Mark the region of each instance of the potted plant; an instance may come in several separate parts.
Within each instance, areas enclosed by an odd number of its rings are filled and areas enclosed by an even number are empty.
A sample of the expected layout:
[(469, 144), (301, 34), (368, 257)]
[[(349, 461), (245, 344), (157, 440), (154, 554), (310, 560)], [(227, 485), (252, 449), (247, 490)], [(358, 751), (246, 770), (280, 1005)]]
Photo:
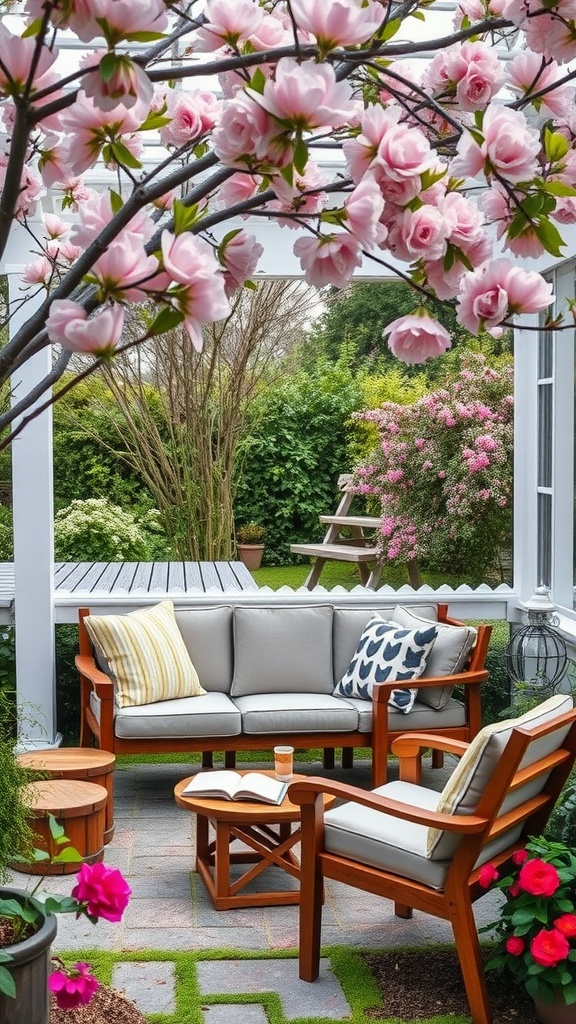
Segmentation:
[(0, 692), (0, 778), (2, 782), (0, 805), (0, 883), (7, 882), (9, 865), (16, 861), (45, 860), (48, 865), (60, 860), (77, 860), (79, 865), (77, 882), (70, 896), (53, 896), (40, 891), (45, 876), (40, 876), (31, 892), (0, 884), (0, 1021), (5, 1024), (48, 1024), (50, 1012), (50, 990), (54, 991), (59, 1007), (70, 1008), (89, 1001), (98, 985), (87, 964), (77, 964), (68, 968), (60, 961), (52, 973), (51, 945), (57, 932), (56, 912), (71, 912), (84, 915), (95, 924), (100, 917), (119, 921), (130, 897), (130, 889), (120, 872), (101, 863), (90, 865), (81, 863), (82, 857), (69, 843), (62, 828), (54, 818), (49, 819), (53, 841), (63, 849), (53, 858), (34, 848), (34, 835), (26, 802), (26, 785), (43, 775), (22, 767), (16, 758), (14, 729), (7, 699)]
[(264, 547), (264, 538), (266, 531), (264, 526), (251, 522), (237, 528), (237, 549), (239, 558), (250, 571), (260, 568)]
[(479, 871), (479, 883), (486, 888), (498, 888), (506, 894), (506, 900), (501, 909), (498, 921), (481, 930), (496, 928), (497, 938), (494, 954), (485, 969), (500, 969), (508, 972), (515, 983), (522, 983), (534, 1000), (537, 1014), (545, 1024), (576, 1024), (576, 851), (561, 843), (538, 837), (531, 839), (513, 855), (513, 871), (501, 877), (493, 864), (485, 864)]

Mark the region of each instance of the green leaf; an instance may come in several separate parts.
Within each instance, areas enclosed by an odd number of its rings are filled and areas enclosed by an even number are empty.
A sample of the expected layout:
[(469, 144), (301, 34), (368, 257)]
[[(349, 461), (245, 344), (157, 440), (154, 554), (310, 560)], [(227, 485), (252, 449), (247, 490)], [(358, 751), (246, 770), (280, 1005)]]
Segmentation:
[(105, 82), (109, 82), (118, 67), (118, 58), (116, 54), (109, 52), (101, 60), (99, 66), (99, 71), (102, 78)]
[(261, 68), (257, 67), (252, 76), (250, 83), (250, 87), (256, 92), (263, 95), (265, 85), (267, 80)]
[(152, 337), (163, 334), (174, 329), (182, 323), (184, 319), (184, 313), (169, 306), (163, 308), (153, 322), (148, 331), (148, 335)]
[(63, 863), (82, 862), (84, 859), (77, 849), (71, 846), (68, 846), (52, 857), (52, 863)]
[(378, 36), (382, 41), (386, 41), (393, 37), (399, 30), (402, 24), (402, 19), (391, 19), (378, 34)]
[(559, 181), (546, 181), (542, 186), (548, 194), (559, 196), (572, 196), (576, 195), (576, 188)]
[(175, 200), (172, 209), (172, 213), (174, 221), (174, 234), (178, 235), (187, 231), (193, 226), (197, 218), (198, 209), (197, 204), (191, 206), (187, 206), (180, 200)]
[(156, 130), (164, 126), (169, 123), (171, 119), (158, 113), (150, 113), (147, 117), (145, 121), (141, 124), (137, 130), (140, 131)]
[(123, 38), (128, 41), (145, 42), (152, 42), (164, 38), (164, 34), (159, 32), (147, 31), (139, 31), (141, 32), (126, 33)]
[(550, 162), (554, 163), (562, 159), (567, 153), (571, 145), (565, 137), (565, 136), (558, 132), (553, 132), (546, 128), (544, 134), (544, 145), (545, 153)]
[(287, 183), (291, 188), (293, 185), (293, 164), (288, 164), (282, 168), (280, 172), (282, 177)]
[(303, 174), (305, 170), (308, 160), (308, 148), (302, 137), (300, 135), (297, 139), (294, 149), (294, 154), (293, 158), (294, 162), (294, 166), (298, 173)]
[(64, 913), (77, 912), (78, 908), (78, 901), (69, 896), (60, 896), (50, 895), (45, 900), (43, 908), (45, 913), (49, 915), (57, 913)]
[(533, 908), (518, 908), (513, 914), (511, 918), (511, 922), (513, 926), (519, 925), (523, 925), (529, 922), (532, 922), (534, 914)]
[(64, 828), (57, 820), (53, 815), (49, 814), (48, 817), (49, 828), (52, 838), (56, 841), (62, 838), (66, 838)]
[(228, 245), (230, 241), (240, 233), (242, 229), (239, 228), (230, 230), (223, 238), (219, 245), (219, 249), (222, 250)]
[(29, 38), (33, 36), (37, 36), (39, 32), (42, 28), (42, 19), (35, 19), (30, 25), (26, 27), (21, 36), (21, 38)]
[(109, 150), (112, 157), (117, 163), (126, 167), (134, 169), (140, 169), (142, 165), (140, 161), (135, 157), (124, 143), (120, 141), (116, 141), (109, 144)]
[(0, 966), (0, 991), (9, 997), (16, 998), (16, 988), (14, 979), (11, 973), (4, 966)]
[(113, 213), (116, 215), (124, 205), (124, 202), (121, 196), (114, 190), (110, 188), (109, 196), (110, 194), (110, 202)]
[(561, 250), (566, 244), (558, 231), (551, 221), (545, 218), (534, 228), (535, 233), (547, 252), (556, 257), (562, 258), (562, 254)]

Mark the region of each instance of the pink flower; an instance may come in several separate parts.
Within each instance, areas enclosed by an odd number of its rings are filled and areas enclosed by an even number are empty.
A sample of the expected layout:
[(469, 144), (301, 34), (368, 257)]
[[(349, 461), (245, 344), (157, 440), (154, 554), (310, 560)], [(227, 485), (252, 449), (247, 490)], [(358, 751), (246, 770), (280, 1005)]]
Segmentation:
[(338, 82), (332, 66), (311, 61), (299, 62), (293, 58), (280, 58), (276, 66), (275, 79), (266, 81), (262, 96), (248, 88), (247, 93), (272, 116), (291, 125), (294, 129), (305, 130), (317, 127), (336, 127), (348, 120), (353, 112), (351, 88), (347, 81)]
[[(546, 89), (560, 78), (562, 72), (555, 60), (546, 65), (538, 54), (528, 51), (524, 51), (517, 54), (507, 66), (507, 84), (519, 95), (529, 97)], [(534, 99), (532, 103), (538, 113), (543, 107), (552, 114), (560, 117), (566, 114), (570, 106), (574, 101), (574, 88), (569, 85), (555, 86), (555, 88)]]
[(407, 208), (403, 209), (391, 224), (388, 242), (391, 251), (401, 259), (411, 262), (421, 256), (425, 257), (431, 260), (437, 260), (445, 255), (447, 247), (447, 228), (441, 211), (433, 207), (423, 205), (413, 211)]
[(60, 239), (65, 237), (69, 231), (69, 227), (59, 216), (48, 213), (44, 215), (44, 224), (47, 237), (54, 239)]
[(555, 928), (549, 930), (543, 929), (532, 939), (530, 946), (530, 951), (535, 962), (541, 966), (546, 967), (556, 967), (561, 961), (566, 959), (570, 952), (570, 946), (565, 936)]
[(399, 107), (391, 107), (384, 112), (388, 115), (387, 124), (379, 143), (373, 172), (379, 182), (381, 176), (386, 180), (401, 182), (419, 176), (436, 165), (437, 159), (421, 129), (411, 127), (404, 123), (397, 123), (401, 115)]
[(51, 341), (59, 343), (67, 350), (103, 356), (111, 354), (121, 340), (124, 318), (124, 312), (121, 306), (117, 305), (105, 307), (89, 319), (86, 311), (77, 303), (70, 300), (55, 300), (52, 304), (46, 324), (47, 331)]
[[(0, 22), (0, 96), (17, 96), (22, 93), (28, 80), (32, 63), (37, 45), (37, 39), (33, 36), (24, 38), (13, 34)], [(53, 64), (58, 54), (58, 50), (42, 46), (39, 52), (34, 77), (35, 88), (42, 88), (41, 78)]]
[(505, 947), (507, 952), (513, 956), (520, 956), (524, 952), (525, 946), (524, 940), (522, 938), (515, 936), (511, 936), (506, 940)]
[(183, 91), (169, 90), (166, 97), (167, 110), (166, 116), (170, 118), (170, 123), (160, 129), (160, 137), (164, 145), (172, 145), (180, 147), (197, 138), (208, 130), (213, 128), (216, 122), (220, 106), (213, 93), (202, 90)]
[(499, 875), (497, 870), (493, 864), (488, 863), (481, 867), (478, 874), (478, 883), (483, 888), (488, 889), (492, 883), (498, 879)]
[(252, 33), (257, 31), (264, 17), (264, 11), (251, 0), (236, 0), (232, 3), (227, 0), (208, 0), (205, 7), (205, 13), (207, 21), (197, 32), (196, 36), (195, 49), (201, 51), (210, 51), (217, 50), (225, 43), (235, 48), (239, 43), (246, 42)]
[(384, 207), (384, 201), (380, 190), (374, 178), (370, 175), (366, 175), (345, 201), (346, 225), (350, 231), (364, 249), (371, 249), (385, 240), (387, 233), (386, 227), (379, 223)]
[(22, 274), (21, 279), (24, 283), (34, 285), (46, 285), (50, 280), (54, 270), (52, 263), (46, 256), (41, 255), (26, 265)]
[[(86, 248), (96, 239), (107, 224), (112, 220), (114, 215), (109, 192), (96, 193), (91, 191), (80, 206), (78, 221), (73, 225), (71, 233), (71, 241), (75, 244)], [(146, 210), (140, 210), (130, 221), (124, 230), (148, 242), (155, 230), (155, 225)]]
[(129, 900), (131, 889), (118, 869), (108, 867), (102, 862), (91, 865), (82, 863), (77, 876), (77, 883), (72, 890), (71, 895), (80, 902), (85, 904), (87, 916), (97, 920), (101, 918), (114, 922), (120, 921)]
[(251, 167), (254, 162), (264, 161), (268, 153), (268, 148), (278, 131), (278, 127), (261, 105), (243, 91), (225, 103), (219, 122), (212, 134), (212, 149), (225, 165), (245, 164)]
[(314, 36), (324, 54), (339, 46), (351, 46), (368, 41), (384, 21), (385, 13), (381, 5), (370, 0), (363, 7), (360, 0), (331, 0), (330, 4), (322, 0), (291, 0), (291, 10), (298, 27)]
[(462, 109), (468, 111), (483, 109), (500, 88), (504, 80), (504, 75), (497, 55), (484, 42), (464, 42), (448, 49), (445, 54), (444, 63), (445, 74), (450, 81), (456, 83), (456, 99)]
[(483, 171), (489, 176), (493, 171), (511, 182), (521, 182), (530, 180), (537, 172), (537, 157), (541, 144), (538, 131), (528, 125), (525, 115), (520, 111), (510, 109), (494, 103), (489, 106), (484, 115), (482, 127), (483, 141), (480, 145), (471, 135), (465, 132), (459, 141), (457, 155), (451, 162), (451, 175), (458, 177), (474, 177)]
[(226, 293), (228, 297), (253, 274), (264, 249), (256, 240), (254, 236), (241, 230), (234, 233), (231, 232), (232, 236), (224, 239), (219, 248), (219, 258), (225, 270)]
[(424, 363), (426, 359), (440, 355), (451, 347), (451, 338), (445, 328), (435, 320), (422, 307), (411, 314), (398, 318), (384, 328), (383, 335), (389, 334), (388, 345), (393, 354), (402, 361), (409, 364)]
[(65, 1010), (72, 1009), (78, 1006), (88, 1004), (99, 987), (99, 982), (91, 973), (89, 963), (79, 962), (67, 969), (63, 967), (51, 973), (48, 979), (49, 990), (54, 993), (57, 1005), (61, 1009)]
[(125, 145), (129, 145), (131, 140), (127, 137), (139, 127), (146, 114), (137, 103), (130, 110), (122, 106), (106, 111), (100, 110), (91, 98), (80, 92), (74, 104), (62, 114), (61, 120), (63, 129), (67, 134), (69, 140), (66, 144), (67, 160), (67, 175), (65, 180), (74, 175), (79, 175), (94, 165), (103, 147), (107, 142), (121, 140)]
[(321, 287), (330, 284), (342, 289), (350, 281), (355, 267), (360, 266), (362, 261), (358, 242), (348, 233), (343, 232), (319, 237), (301, 237), (294, 243), (294, 253), (300, 260), (306, 282), (310, 285)]
[[(93, 8), (93, 13), (99, 22), (104, 21), (109, 35), (118, 43), (129, 34), (140, 32), (163, 32), (167, 25), (167, 15), (166, 6), (163, 0), (138, 0), (137, 5), (131, 0), (88, 0), (87, 6)], [(90, 41), (90, 37), (82, 36), (76, 27), (71, 22), (71, 26), (84, 41)], [(76, 1), (73, 6), (77, 9), (82, 7), (86, 0)], [(100, 34), (97, 27), (95, 32), (90, 34)]]
[(553, 302), (552, 286), (538, 273), (524, 270), (513, 265), (510, 260), (503, 258), (482, 264), (478, 269), (463, 276), (458, 301), (457, 320), (474, 334), (482, 327), (491, 328), (501, 323), (507, 316), (519, 313), (537, 312)]
[(512, 860), (515, 865), (520, 866), (528, 859), (528, 851), (524, 849), (521, 849), (514, 852), (512, 856)]
[[(133, 107), (137, 102), (149, 107), (152, 100), (154, 88), (146, 72), (126, 55), (106, 54), (98, 68), (88, 73), (82, 80), (82, 87), (85, 94), (93, 99), (96, 106), (102, 110), (113, 110), (119, 105), (128, 108)], [(109, 72), (110, 64), (114, 62), (113, 70)], [(102, 70), (104, 60), (106, 71)]]
[(103, 255), (98, 258), (94, 264), (92, 272), (95, 279), (101, 287), (104, 296), (134, 302), (142, 301), (147, 297), (141, 287), (159, 270), (157, 257), (146, 254), (142, 237), (126, 230), (110, 243)]
[(210, 278), (214, 275), (219, 276), (219, 267), (209, 244), (188, 232), (184, 232), (176, 236), (166, 229), (161, 235), (161, 250), (164, 269), (172, 280), (181, 284), (188, 285), (199, 277)]

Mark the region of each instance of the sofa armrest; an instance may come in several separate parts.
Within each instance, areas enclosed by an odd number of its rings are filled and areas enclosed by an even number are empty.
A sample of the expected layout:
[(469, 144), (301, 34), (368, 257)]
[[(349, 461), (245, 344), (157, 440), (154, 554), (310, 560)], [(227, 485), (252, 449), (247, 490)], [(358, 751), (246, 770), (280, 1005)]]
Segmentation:
[[(374, 788), (385, 783), (387, 776), (387, 760), (390, 748), (388, 710), (388, 701), (393, 690), (411, 685), (406, 681), (402, 681), (400, 686), (398, 680), (377, 684), (373, 688), (373, 698), (372, 739), (373, 761), (372, 784)], [(470, 737), (474, 737), (481, 727), (481, 684), (487, 680), (489, 674), (487, 670), (483, 669), (478, 671), (465, 671), (448, 676), (434, 677), (419, 677), (413, 684), (418, 688), (444, 686), (463, 686), (465, 691), (466, 719)], [(409, 716), (407, 716), (406, 731), (409, 732)]]
[[(93, 656), (86, 654), (80, 654), (75, 657), (75, 662), (80, 678), (80, 746), (90, 746), (93, 735), (98, 739), (100, 748), (113, 752), (114, 746), (114, 684), (112, 679), (97, 666)], [(90, 705), (90, 699), (92, 692), (99, 698), (101, 711), (99, 725), (97, 733), (92, 725), (94, 717)]]

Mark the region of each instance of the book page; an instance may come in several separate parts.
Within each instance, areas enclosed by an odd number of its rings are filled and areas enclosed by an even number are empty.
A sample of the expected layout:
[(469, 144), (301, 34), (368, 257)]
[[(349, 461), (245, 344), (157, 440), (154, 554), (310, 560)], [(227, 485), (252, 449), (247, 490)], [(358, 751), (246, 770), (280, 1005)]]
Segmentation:
[(237, 772), (229, 770), (215, 770), (217, 771), (202, 772), (198, 773), (182, 791), (182, 795), (204, 795), (212, 794), (223, 793), (233, 798), (235, 791), (241, 780), (241, 776)]
[(286, 784), (274, 778), (256, 772), (252, 772), (242, 778), (236, 790), (236, 797), (249, 797), (251, 796), (275, 803), (280, 799), (286, 789)]

